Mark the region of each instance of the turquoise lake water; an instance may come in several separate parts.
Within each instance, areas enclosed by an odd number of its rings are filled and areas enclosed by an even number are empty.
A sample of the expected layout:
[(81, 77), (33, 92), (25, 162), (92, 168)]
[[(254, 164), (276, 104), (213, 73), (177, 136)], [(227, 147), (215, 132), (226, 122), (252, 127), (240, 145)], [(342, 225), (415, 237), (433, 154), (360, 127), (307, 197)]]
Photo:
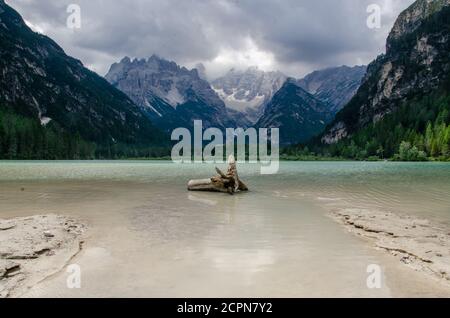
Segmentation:
[[(86, 249), (79, 255), (77, 261), (84, 270), (85, 285), (81, 290), (66, 290), (64, 272), (30, 291), (30, 296), (174, 296), (223, 297), (296, 296), (364, 296), (368, 297), (442, 295), (430, 282), (403, 269), (398, 262), (350, 234), (326, 215), (332, 209), (352, 208), (373, 209), (423, 217), (450, 227), (450, 164), (443, 163), (339, 162), (283, 162), (278, 174), (261, 176), (258, 165), (238, 165), (240, 177), (250, 186), (251, 192), (232, 196), (225, 194), (188, 192), (185, 187), (189, 179), (206, 178), (214, 175), (214, 165), (181, 165), (159, 161), (26, 162), (0, 161), (0, 218), (51, 213), (66, 214), (85, 220), (89, 227)], [(370, 291), (366, 285), (367, 264), (382, 264), (386, 273), (384, 288)]]

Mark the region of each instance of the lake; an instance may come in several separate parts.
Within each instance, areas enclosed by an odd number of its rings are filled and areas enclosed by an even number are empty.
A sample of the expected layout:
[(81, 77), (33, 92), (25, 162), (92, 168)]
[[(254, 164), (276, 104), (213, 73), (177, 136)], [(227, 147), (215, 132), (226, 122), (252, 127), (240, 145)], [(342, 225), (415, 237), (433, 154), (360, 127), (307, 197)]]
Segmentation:
[[(258, 165), (238, 164), (239, 176), (252, 191), (232, 196), (227, 194), (188, 192), (185, 187), (189, 179), (207, 178), (215, 174), (213, 165), (180, 165), (162, 161), (76, 161), (36, 162), (0, 161), (0, 218), (52, 213), (74, 216), (85, 221), (89, 228), (84, 249), (73, 261), (82, 268), (82, 289), (67, 289), (65, 271), (53, 276), (31, 289), (25, 296), (40, 297), (108, 297), (329, 297), (450, 296), (450, 291), (435, 284), (426, 277), (408, 268), (386, 253), (375, 249), (368, 243), (349, 233), (340, 225), (327, 216), (330, 209), (350, 207), (372, 209), (422, 217), (450, 228), (450, 163), (336, 162), (283, 162), (277, 175), (260, 175)], [(379, 289), (369, 289), (366, 283), (369, 264), (379, 264), (383, 270), (383, 286)]]

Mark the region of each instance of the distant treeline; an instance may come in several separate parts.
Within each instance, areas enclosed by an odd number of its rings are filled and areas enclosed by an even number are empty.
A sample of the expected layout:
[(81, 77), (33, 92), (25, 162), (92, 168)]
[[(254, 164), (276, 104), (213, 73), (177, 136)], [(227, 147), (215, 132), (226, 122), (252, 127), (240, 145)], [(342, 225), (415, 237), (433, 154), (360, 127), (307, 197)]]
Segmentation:
[[(361, 130), (349, 137), (333, 145), (325, 146), (316, 141), (306, 146), (302, 145), (286, 147), (281, 150), (281, 159), (298, 160), (342, 159), (347, 160), (373, 160), (388, 159), (408, 161), (439, 160), (450, 160), (450, 98), (448, 94), (436, 94), (405, 103), (396, 111), (388, 115), (384, 119)], [(111, 159), (142, 158), (167, 158), (170, 154), (170, 147), (160, 147), (141, 145), (132, 145), (116, 143), (101, 145), (83, 140), (79, 134), (70, 134), (53, 122), (43, 126), (38, 119), (21, 116), (6, 109), (0, 109), (0, 159), (36, 160)]]
[(386, 116), (382, 120), (359, 131), (350, 137), (332, 145), (324, 146), (318, 142), (305, 146), (287, 147), (283, 152), (284, 157), (291, 159), (310, 157), (327, 157), (357, 160), (368, 160), (389, 159), (406, 161), (441, 160), (450, 160), (450, 98), (448, 94), (440, 94), (436, 93), (404, 104), (396, 111)]
[(72, 134), (65, 131), (55, 123), (51, 122), (45, 126), (41, 124), (39, 120), (26, 117), (16, 114), (4, 109), (0, 109), (0, 159), (35, 160), (48, 160), (99, 159), (116, 159), (146, 157), (161, 157), (170, 154), (170, 149), (167, 147), (153, 147), (142, 145), (129, 145), (113, 143), (106, 145), (98, 145), (94, 143), (83, 140), (79, 134)]

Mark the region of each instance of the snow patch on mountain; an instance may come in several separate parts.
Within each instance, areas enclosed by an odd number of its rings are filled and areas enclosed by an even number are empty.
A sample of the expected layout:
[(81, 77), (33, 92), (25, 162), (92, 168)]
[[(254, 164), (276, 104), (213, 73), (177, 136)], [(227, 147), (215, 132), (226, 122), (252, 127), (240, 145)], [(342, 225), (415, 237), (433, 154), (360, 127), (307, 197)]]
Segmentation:
[(224, 76), (217, 79), (212, 82), (212, 86), (215, 91), (224, 102), (228, 108), (242, 113), (249, 118), (252, 122), (256, 122), (257, 117), (261, 115), (265, 104), (269, 102), (277, 91), (281, 88), (287, 79), (287, 76), (280, 72), (265, 72), (255, 67), (251, 67), (244, 71), (232, 69)]
[[(244, 113), (246, 112), (248, 108), (252, 109), (256, 109), (260, 107), (264, 102), (267, 96), (262, 95), (258, 95), (251, 99), (241, 99), (236, 96), (241, 93), (235, 88), (233, 89), (231, 94), (227, 94), (223, 89), (218, 89), (213, 87), (214, 90), (223, 101), (224, 101), (228, 108)], [(244, 94), (245, 97), (248, 97), (252, 91), (247, 90)]]

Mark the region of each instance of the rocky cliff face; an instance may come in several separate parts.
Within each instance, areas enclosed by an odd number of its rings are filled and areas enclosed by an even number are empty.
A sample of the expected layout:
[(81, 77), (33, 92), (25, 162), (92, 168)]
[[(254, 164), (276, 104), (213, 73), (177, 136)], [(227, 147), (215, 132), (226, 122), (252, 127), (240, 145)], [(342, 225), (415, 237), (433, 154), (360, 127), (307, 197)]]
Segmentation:
[(265, 72), (255, 67), (251, 67), (244, 71), (232, 69), (226, 75), (215, 80), (211, 83), (214, 89), (225, 103), (228, 108), (243, 114), (252, 122), (256, 122), (259, 117), (262, 113), (266, 104), (271, 100), (274, 95), (283, 85), (287, 78), (282, 72)]
[(139, 108), (125, 95), (99, 76), (85, 68), (80, 61), (66, 55), (62, 49), (48, 37), (35, 33), (28, 28), (19, 14), (1, 0), (0, 2), (0, 107), (24, 116), (40, 119), (42, 125), (57, 125), (69, 133), (78, 134), (86, 140), (95, 142), (99, 144), (113, 144), (117, 143), (134, 144), (151, 144), (162, 139), (162, 133), (155, 128)]
[(113, 85), (126, 94), (149, 115), (155, 123), (166, 130), (170, 130), (177, 127), (192, 127), (194, 119), (203, 119), (205, 127), (215, 127), (222, 128), (226, 127), (230, 120), (225, 105), (206, 80), (200, 77), (197, 69), (190, 70), (154, 55), (148, 59), (131, 59), (126, 57), (118, 63), (113, 64), (105, 78)]
[(366, 72), (366, 66), (356, 66), (352, 67), (344, 66), (337, 67), (316, 71), (308, 75), (304, 78), (298, 81), (298, 85), (323, 102), (330, 105), (330, 111), (336, 113), (346, 105), (356, 93)]
[(444, 7), (450, 4), (449, 0), (420, 0), (415, 2), (406, 10), (401, 13), (395, 23), (391, 31), (387, 41), (388, 49), (391, 42), (396, 40), (405, 35), (413, 32), (417, 30), (427, 18), (441, 10)]
[(296, 80), (292, 79), (288, 79), (281, 89), (276, 93), (270, 102), (266, 106), (263, 114), (256, 124), (257, 127), (268, 128), (280, 128), (280, 142), (283, 144), (289, 144), (305, 142), (321, 132), (332, 118), (333, 114), (329, 109), (328, 105), (322, 102), (306, 91), (298, 85)]
[(405, 103), (407, 103), (416, 97), (426, 96), (444, 85), (448, 85), (450, 66), (449, 54), (450, 50), (450, 32), (448, 23), (450, 15), (450, 0), (418, 0), (400, 15), (388, 38), (386, 48), (386, 54), (380, 56), (368, 66), (367, 73), (358, 92), (345, 108), (339, 113), (322, 138), (322, 142), (329, 144), (335, 143), (372, 123), (376, 123)]

